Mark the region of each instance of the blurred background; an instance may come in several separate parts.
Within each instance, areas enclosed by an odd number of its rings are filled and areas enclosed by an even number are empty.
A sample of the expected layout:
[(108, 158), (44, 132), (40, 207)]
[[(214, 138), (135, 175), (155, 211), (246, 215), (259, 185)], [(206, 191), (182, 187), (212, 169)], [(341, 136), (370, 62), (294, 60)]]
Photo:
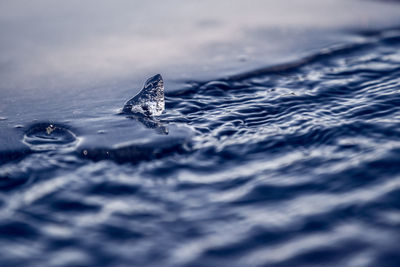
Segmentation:
[(34, 90), (52, 90), (77, 88), (84, 90), (90, 87), (120, 83), (124, 81), (142, 82), (143, 78), (158, 72), (162, 73), (168, 81), (209, 79), (288, 61), (299, 58), (336, 43), (352, 42), (355, 37), (348, 33), (357, 30), (374, 30), (395, 25), (399, 20), (399, 6), (390, 2), (377, 1), (313, 0), (267, 1), (262, 0), (214, 1), (138, 1), (118, 0), (113, 2), (100, 0), (58, 2), (46, 0), (30, 1), (17, 0), (13, 1), (0, 1), (0, 88), (3, 95), (5, 91)]

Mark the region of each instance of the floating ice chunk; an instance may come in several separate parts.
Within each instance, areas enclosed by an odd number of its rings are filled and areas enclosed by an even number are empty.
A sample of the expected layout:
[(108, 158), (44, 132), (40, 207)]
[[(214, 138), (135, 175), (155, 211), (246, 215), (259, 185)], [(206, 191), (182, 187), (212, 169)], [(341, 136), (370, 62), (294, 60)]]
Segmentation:
[(147, 80), (145, 84), (143, 89), (135, 96), (124, 104), (123, 111), (125, 113), (139, 113), (143, 114), (147, 116), (157, 116), (161, 115), (165, 108), (164, 89), (164, 85), (163, 80), (160, 74), (157, 74)]

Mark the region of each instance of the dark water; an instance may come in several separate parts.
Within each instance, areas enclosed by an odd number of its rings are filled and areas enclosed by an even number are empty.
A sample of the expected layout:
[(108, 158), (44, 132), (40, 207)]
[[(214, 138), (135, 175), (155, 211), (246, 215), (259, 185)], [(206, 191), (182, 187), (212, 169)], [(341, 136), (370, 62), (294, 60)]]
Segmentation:
[(118, 115), (117, 107), (110, 109), (99, 108), (87, 116), (66, 112), (64, 120), (16, 124), (8, 118), (1, 119), (2, 135), (0, 158), (0, 266), (319, 266), (400, 266), (400, 30), (395, 30), (356, 33), (361, 41), (351, 44), (326, 48), (313, 55), (286, 65), (262, 69), (212, 81), (190, 81), (166, 95), (166, 112), (157, 120), (150, 121)]

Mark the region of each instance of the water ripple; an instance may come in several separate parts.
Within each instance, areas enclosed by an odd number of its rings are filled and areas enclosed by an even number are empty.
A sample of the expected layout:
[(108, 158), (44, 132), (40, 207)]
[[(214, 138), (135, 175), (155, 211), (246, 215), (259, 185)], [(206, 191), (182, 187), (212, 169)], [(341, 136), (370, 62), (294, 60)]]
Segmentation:
[[(22, 132), (21, 139), (30, 151), (17, 150), (18, 157), (11, 157), (10, 151), (1, 151), (0, 180), (0, 228), (1, 262), (8, 264), (43, 262), (44, 258), (58, 259), (63, 265), (158, 266), (311, 266), (397, 266), (400, 261), (397, 250), (400, 194), (400, 38), (396, 30), (371, 33), (360, 33), (363, 41), (350, 45), (331, 47), (298, 61), (284, 65), (256, 70), (213, 81), (190, 82), (180, 90), (168, 93), (166, 97), (166, 111), (152, 127), (133, 118), (114, 116), (71, 121), (71, 127), (58, 123), (39, 123), (27, 128), (13, 129)], [(170, 131), (161, 133), (155, 129), (161, 127)]]

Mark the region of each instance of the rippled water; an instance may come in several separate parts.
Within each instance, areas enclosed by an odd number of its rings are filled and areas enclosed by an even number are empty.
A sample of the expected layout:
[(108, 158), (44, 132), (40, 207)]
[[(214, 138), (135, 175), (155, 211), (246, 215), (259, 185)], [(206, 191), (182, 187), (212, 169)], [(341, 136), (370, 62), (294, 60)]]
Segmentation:
[[(398, 243), (400, 238), (400, 141), (400, 33), (397, 29), (378, 32), (358, 32), (361, 41), (348, 45), (329, 47), (301, 60), (284, 65), (262, 69), (212, 81), (188, 81), (185, 86), (166, 94), (166, 112), (156, 120), (122, 116), (115, 110), (104, 110), (94, 115), (61, 121), (42, 121), (24, 125), (3, 127), (10, 139), (2, 143), (0, 166), (0, 261), (2, 266), (38, 266), (44, 263), (53, 266), (217, 266), (398, 266), (400, 262)], [(5, 126), (7, 117), (1, 121)]]

